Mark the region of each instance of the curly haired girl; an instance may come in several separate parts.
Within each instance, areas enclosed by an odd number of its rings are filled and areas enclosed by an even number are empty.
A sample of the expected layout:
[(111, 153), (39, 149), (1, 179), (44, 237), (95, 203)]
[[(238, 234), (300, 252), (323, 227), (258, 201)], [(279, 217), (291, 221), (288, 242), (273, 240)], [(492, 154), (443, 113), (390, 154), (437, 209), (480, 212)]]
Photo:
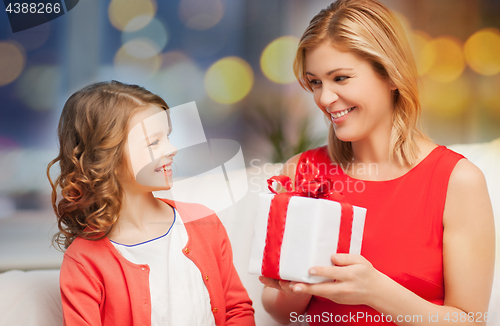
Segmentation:
[[(141, 87), (113, 81), (93, 84), (73, 94), (65, 104), (58, 127), (60, 154), (48, 165), (47, 174), (52, 187), (52, 204), (58, 220), (59, 231), (54, 237), (54, 243), (66, 249), (60, 273), (60, 283), (64, 320), (67, 325), (254, 325), (252, 304), (233, 266), (231, 247), (225, 230), (215, 213), (200, 205), (181, 203), (153, 197), (152, 191), (171, 189), (172, 181), (171, 165), (177, 149), (168, 142), (171, 126), (168, 107), (163, 99)], [(53, 183), (49, 174), (51, 167), (59, 162), (60, 174)]]

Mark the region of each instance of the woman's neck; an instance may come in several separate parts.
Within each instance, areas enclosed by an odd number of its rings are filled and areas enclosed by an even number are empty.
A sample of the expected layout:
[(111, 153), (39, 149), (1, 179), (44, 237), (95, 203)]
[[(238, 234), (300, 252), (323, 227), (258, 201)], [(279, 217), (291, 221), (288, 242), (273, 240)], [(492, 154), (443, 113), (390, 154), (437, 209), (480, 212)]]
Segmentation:
[(377, 134), (373, 134), (366, 138), (356, 141), (352, 141), (353, 157), (353, 163), (360, 164), (386, 164), (389, 162), (390, 152), (390, 130), (383, 132), (378, 132)]
[(352, 143), (353, 153), (353, 160), (350, 165), (351, 169), (345, 169), (345, 173), (352, 177), (363, 180), (381, 181), (394, 179), (403, 175), (423, 160), (437, 145), (427, 140), (417, 137), (415, 141), (418, 148), (417, 160), (411, 165), (401, 165), (397, 159), (390, 160), (390, 144), (389, 137), (386, 139), (377, 139), (365, 140)]

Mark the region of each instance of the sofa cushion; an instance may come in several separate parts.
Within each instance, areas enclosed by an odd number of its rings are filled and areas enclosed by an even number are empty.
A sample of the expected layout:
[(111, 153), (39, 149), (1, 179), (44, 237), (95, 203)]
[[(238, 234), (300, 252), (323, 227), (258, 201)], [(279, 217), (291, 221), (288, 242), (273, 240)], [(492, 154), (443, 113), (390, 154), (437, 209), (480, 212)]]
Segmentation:
[(60, 294), (59, 289), (59, 270), (38, 270), (25, 272), (25, 271), (13, 270), (0, 274), (0, 287), (2, 295), (0, 297), (0, 316), (2, 316), (2, 325), (44, 326), (53, 326), (62, 325), (62, 311)]

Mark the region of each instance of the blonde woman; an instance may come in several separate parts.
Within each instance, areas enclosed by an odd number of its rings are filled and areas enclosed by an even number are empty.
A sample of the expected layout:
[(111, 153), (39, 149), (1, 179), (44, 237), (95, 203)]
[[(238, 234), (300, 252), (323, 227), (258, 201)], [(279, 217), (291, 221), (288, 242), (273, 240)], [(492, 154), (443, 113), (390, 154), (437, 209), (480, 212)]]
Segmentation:
[(300, 158), (308, 158), (319, 170), (322, 177), (332, 178), (347, 201), (354, 205), (367, 208), (366, 220), (361, 255), (332, 254), (332, 266), (316, 266), (309, 273), (326, 277), (331, 280), (317, 285), (283, 281), (260, 277), (265, 286), (262, 296), (264, 307), (275, 319), (283, 323), (305, 320), (312, 325), (335, 323), (363, 325), (388, 323), (416, 325), (481, 324), (489, 319), (487, 312), (493, 277), (494, 255), (494, 230), (492, 209), (484, 177), (479, 169), (462, 156), (434, 143), (416, 127), (420, 112), (415, 64), (406, 38), (398, 21), (385, 6), (374, 0), (338, 0), (314, 17), (300, 40), (294, 65), (295, 73), (302, 87), (313, 93), (314, 101), (329, 120), (329, 137), (327, 146), (308, 151), (291, 158), (285, 166), (284, 173), (292, 178), (303, 178), (297, 166)]
[(231, 246), (225, 230), (216, 215), (204, 206), (157, 199), (153, 196), (152, 191), (171, 189), (172, 183), (172, 163), (177, 150), (169, 141), (171, 126), (168, 107), (163, 99), (141, 87), (113, 81), (93, 84), (73, 94), (65, 104), (58, 127), (60, 154), (48, 165), (47, 174), (54, 163), (59, 163), (60, 173), (53, 185), (52, 201), (60, 232), (55, 236), (55, 242), (66, 248), (60, 274), (60, 282), (63, 316), (66, 325), (196, 325), (200, 326), (217, 325), (251, 326), (255, 324), (250, 300), (233, 266)]

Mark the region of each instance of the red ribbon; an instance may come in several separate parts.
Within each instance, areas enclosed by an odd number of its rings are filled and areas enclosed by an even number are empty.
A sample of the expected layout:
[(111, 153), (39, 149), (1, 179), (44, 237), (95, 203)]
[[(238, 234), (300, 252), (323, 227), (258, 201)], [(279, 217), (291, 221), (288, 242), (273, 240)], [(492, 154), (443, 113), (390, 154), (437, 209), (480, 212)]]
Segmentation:
[[(272, 200), (268, 220), (267, 233), (262, 265), (262, 275), (266, 277), (277, 279), (281, 279), (279, 273), (279, 264), (280, 258), (288, 206), (290, 200), (292, 196), (298, 196), (332, 200), (341, 203), (341, 218), (337, 253), (349, 253), (351, 238), (353, 215), (353, 209), (351, 204), (345, 202), (342, 194), (334, 191), (334, 184), (332, 179), (319, 177), (319, 171), (307, 160), (299, 162), (299, 167), (302, 171), (306, 167), (314, 172), (306, 172), (300, 171), (302, 177), (301, 180), (296, 179), (295, 186), (296, 191), (293, 191), (291, 179), (287, 176), (281, 175), (272, 177), (267, 180), (269, 190), (276, 194)], [(277, 193), (272, 186), (273, 182), (280, 184), (286, 191), (282, 193)]]

